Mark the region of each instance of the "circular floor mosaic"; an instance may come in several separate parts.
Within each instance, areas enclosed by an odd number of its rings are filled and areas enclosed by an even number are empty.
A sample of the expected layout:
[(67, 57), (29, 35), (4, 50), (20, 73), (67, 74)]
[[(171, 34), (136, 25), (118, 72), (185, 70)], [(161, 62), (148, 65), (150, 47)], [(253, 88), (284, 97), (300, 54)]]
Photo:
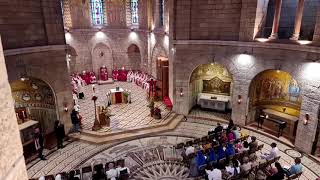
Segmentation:
[(293, 158), (297, 158), (297, 157), (301, 158), (302, 156), (303, 155), (299, 152), (292, 149), (288, 149), (284, 151), (286, 152), (285, 153)]
[(164, 161), (160, 161), (162, 162), (155, 162), (147, 164), (140, 168), (135, 171), (130, 177), (130, 179), (137, 180), (184, 180), (188, 180), (189, 178), (188, 177), (189, 171), (187, 167), (185, 165), (178, 162)]

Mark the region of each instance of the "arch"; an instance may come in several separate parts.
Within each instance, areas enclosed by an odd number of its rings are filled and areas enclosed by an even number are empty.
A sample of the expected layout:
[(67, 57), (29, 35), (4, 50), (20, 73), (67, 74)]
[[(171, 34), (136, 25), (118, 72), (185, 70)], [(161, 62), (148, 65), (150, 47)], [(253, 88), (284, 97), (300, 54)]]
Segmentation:
[[(44, 81), (44, 80), (32, 77), (28, 77), (28, 79), (24, 81), (20, 80), (15, 80), (10, 83), (12, 94), (14, 101), (15, 110), (18, 112), (22, 112), (22, 111), (26, 112), (27, 118), (34, 120), (39, 121), (40, 125), (44, 132), (49, 133), (53, 131), (54, 121), (58, 119), (56, 109), (56, 97), (54, 92), (50, 85)], [(19, 115), (18, 123), (22, 123), (22, 117), (20, 113)]]
[(156, 77), (157, 75), (157, 66), (156, 68), (157, 63), (157, 59), (160, 57), (168, 58), (168, 55), (164, 47), (158, 43), (154, 46), (152, 53), (151, 64), (149, 67), (151, 67), (151, 72), (148, 73), (153, 75), (152, 76)]
[(127, 64), (126, 62), (126, 67), (127, 69), (140, 70), (141, 68), (141, 53), (139, 47), (135, 44), (130, 44), (127, 50), (128, 60)]
[(231, 110), (231, 101), (232, 93), (233, 79), (232, 75), (226, 67), (220, 64), (216, 63), (209, 63), (205, 64), (200, 64), (191, 72), (189, 80), (189, 111), (197, 104), (197, 100), (199, 93), (204, 93), (209, 94), (215, 96), (223, 96), (230, 99), (228, 103), (227, 102), (226, 110)]
[[(249, 87), (249, 93), (248, 95), (249, 99), (248, 118), (246, 124), (252, 124), (261, 115), (262, 111), (269, 110), (278, 114), (284, 114), (289, 115), (293, 117), (299, 117), (300, 113), (301, 103), (302, 98), (301, 95), (301, 87), (298, 83), (289, 72), (284, 71), (280, 70), (269, 69), (261, 72), (256, 75), (252, 80)], [(287, 137), (292, 139), (293, 137)]]
[(106, 66), (109, 74), (111, 74), (113, 67), (114, 64), (113, 55), (111, 48), (107, 44), (103, 43), (97, 43), (92, 50), (92, 63), (93, 71), (97, 74), (99, 74), (99, 71), (100, 67), (105, 66)]

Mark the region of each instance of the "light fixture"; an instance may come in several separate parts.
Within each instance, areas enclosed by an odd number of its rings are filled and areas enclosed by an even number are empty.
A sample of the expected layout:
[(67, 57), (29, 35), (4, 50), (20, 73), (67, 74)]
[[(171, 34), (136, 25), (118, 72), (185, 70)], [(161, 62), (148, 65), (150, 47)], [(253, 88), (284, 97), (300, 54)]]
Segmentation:
[(23, 73), (21, 73), (20, 78), (21, 81), (26, 81), (30, 79), (28, 77), (27, 74), (26, 66), (23, 66)]
[(65, 102), (63, 103), (64, 111), (67, 112), (68, 112), (68, 108), (67, 104), (68, 106), (67, 102)]
[(259, 41), (260, 42), (266, 42), (270, 39), (266, 38), (256, 38), (255, 40)]
[(95, 86), (96, 85), (92, 84), (92, 90), (94, 94), (95, 92)]
[(310, 120), (310, 117), (308, 113), (307, 114), (306, 112), (305, 117), (303, 121), (303, 124), (306, 125), (307, 125), (309, 120)]
[(301, 45), (307, 45), (312, 43), (312, 41), (304, 40), (298, 40), (298, 43)]
[(240, 95), (238, 95), (238, 104), (241, 104), (242, 100), (242, 96)]
[(183, 97), (184, 96), (183, 89), (184, 88), (180, 88), (180, 97)]

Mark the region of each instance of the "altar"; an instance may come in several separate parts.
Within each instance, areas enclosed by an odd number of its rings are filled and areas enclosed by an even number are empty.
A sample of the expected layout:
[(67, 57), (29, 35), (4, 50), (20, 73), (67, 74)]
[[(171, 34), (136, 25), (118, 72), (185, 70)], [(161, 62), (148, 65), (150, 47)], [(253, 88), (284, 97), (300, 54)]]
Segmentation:
[(111, 104), (115, 104), (124, 102), (124, 90), (123, 88), (120, 88), (116, 89), (110, 89), (111, 95)]
[[(263, 126), (271, 130), (271, 131), (275, 131), (278, 129), (274, 127), (279, 125), (275, 125), (275, 124), (272, 120), (274, 119), (279, 121), (283, 121), (285, 124), (285, 128), (284, 126), (282, 135), (287, 138), (291, 140), (294, 140), (296, 133), (298, 122), (298, 117), (290, 115), (280, 112), (270, 109), (263, 109), (263, 113), (264, 113), (269, 116), (268, 117), (263, 123)], [(276, 131), (275, 133), (277, 133)]]
[(226, 111), (227, 109), (231, 109), (231, 98), (230, 96), (213, 94), (207, 93), (199, 93), (198, 96), (197, 100), (197, 104), (200, 105), (201, 108), (205, 108), (210, 109), (221, 111)]

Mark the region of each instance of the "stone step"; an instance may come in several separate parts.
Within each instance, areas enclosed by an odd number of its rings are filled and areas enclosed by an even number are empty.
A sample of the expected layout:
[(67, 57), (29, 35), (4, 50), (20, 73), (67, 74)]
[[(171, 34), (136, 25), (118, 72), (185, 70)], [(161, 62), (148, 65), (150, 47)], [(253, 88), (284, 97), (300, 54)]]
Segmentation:
[(140, 137), (144, 137), (147, 135), (151, 135), (167, 131), (174, 130), (177, 126), (184, 118), (184, 116), (173, 113), (171, 118), (168, 118), (168, 122), (160, 125), (154, 126), (150, 126), (145, 128), (135, 129), (128, 131), (124, 131), (117, 133), (111, 133), (105, 134), (101, 133), (101, 135), (89, 133), (81, 133), (83, 134), (73, 136), (72, 138), (91, 143), (99, 144), (109, 142), (124, 140), (128, 140), (135, 139)]

